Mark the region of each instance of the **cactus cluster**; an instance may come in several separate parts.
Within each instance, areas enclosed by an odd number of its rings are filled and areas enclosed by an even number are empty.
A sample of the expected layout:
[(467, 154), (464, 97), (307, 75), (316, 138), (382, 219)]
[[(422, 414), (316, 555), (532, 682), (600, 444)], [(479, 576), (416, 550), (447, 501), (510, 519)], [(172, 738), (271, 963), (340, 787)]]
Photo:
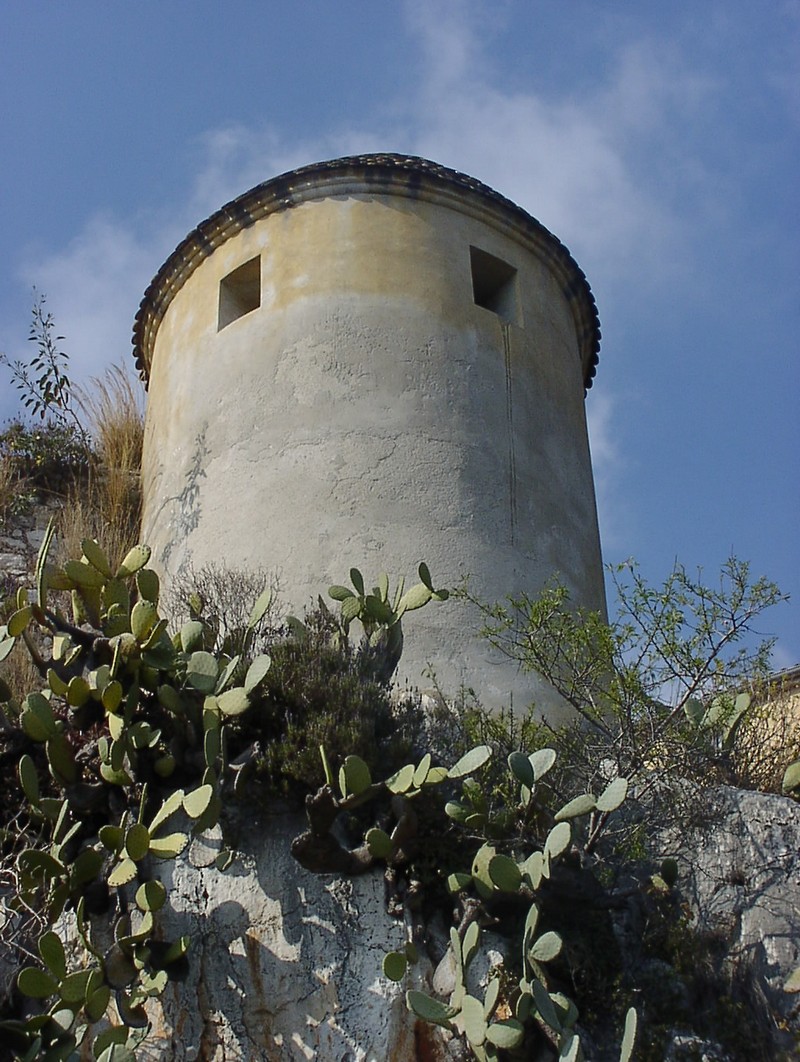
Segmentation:
[[(212, 635), (196, 615), (171, 638), (159, 613), (159, 578), (148, 566), (151, 550), (140, 544), (114, 566), (93, 539), (82, 542), (82, 556), (57, 569), (47, 563), (53, 532), (50, 527), (39, 554), (34, 594), (19, 590), (15, 608), (0, 631), (0, 660), (21, 640), (26, 643), (43, 678), (43, 688), (16, 702), (7, 689), (0, 690), (6, 727), (19, 732), (18, 780), (27, 803), (27, 844), (17, 856), (18, 904), (41, 911), (52, 926), (71, 908), (87, 955), (82, 966), (70, 968), (61, 939), (49, 928), (38, 942), (41, 965), (26, 966), (17, 977), (19, 992), (40, 1003), (31, 1017), (2, 1022), (2, 1034), (21, 1058), (72, 1059), (90, 1043), (94, 1058), (105, 1061), (131, 1058), (148, 1024), (143, 1004), (183, 972), (189, 939), (162, 940), (156, 923), (168, 897), (157, 873), (157, 862), (177, 858), (194, 835), (218, 823), (226, 768), (226, 732), (257, 699), (271, 662), (266, 654), (251, 660), (208, 651)], [(92, 917), (113, 910), (114, 944), (101, 951), (93, 941)], [(270, 603), (268, 593), (257, 600), (249, 621), (254, 628)], [(109, 1014), (113, 1007), (112, 1027), (93, 1035), (92, 1027)], [(223, 849), (215, 862), (221, 871), (230, 863), (232, 853)]]
[[(540, 844), (526, 846), (519, 837), (503, 852), (498, 841), (485, 840), (475, 852), (469, 871), (452, 873), (447, 880), (448, 889), (455, 895), (472, 895), (479, 901), (459, 928), (451, 927), (451, 951), (455, 960), (456, 988), (447, 1004), (414, 990), (407, 992), (408, 1005), (418, 1016), (453, 1029), (465, 1037), (479, 1062), (496, 1061), (500, 1049), (515, 1049), (523, 1045), (526, 1023), (535, 1022), (556, 1043), (560, 1058), (575, 1062), (583, 1058), (580, 1037), (575, 1029), (579, 1011), (565, 994), (552, 990), (545, 966), (560, 955), (564, 943), (559, 933), (542, 927), (537, 893), (552, 877), (556, 866), (573, 845), (573, 821), (589, 816), (593, 817), (587, 834), (625, 801), (628, 781), (616, 776), (598, 797), (588, 793), (574, 798), (557, 810)], [(468, 992), (466, 971), (478, 950), (481, 933), (478, 920), (482, 909), (502, 897), (514, 897), (528, 907), (518, 942), (520, 978), (509, 994), (497, 972), (490, 979), (482, 1000)], [(519, 788), (517, 805), (522, 817), (536, 812), (538, 785), (555, 763), (556, 753), (546, 747), (530, 755), (515, 751), (508, 758), (508, 766)], [(446, 814), (469, 831), (493, 832), (478, 785), (470, 778), (462, 788), (462, 800), (447, 802)], [(628, 1011), (619, 1062), (630, 1060), (636, 1028), (636, 1011)]]
[(406, 590), (402, 579), (391, 596), (388, 574), (379, 574), (377, 586), (367, 591), (362, 573), (356, 567), (349, 570), (352, 588), (339, 584), (329, 587), (329, 596), (340, 604), (341, 623), (346, 636), (353, 621), (358, 620), (363, 627), (365, 647), (372, 657), (374, 674), (381, 681), (389, 682), (402, 654), (403, 640), (402, 617), (406, 613), (423, 607), (432, 601), (446, 601), (450, 593), (445, 589), (435, 589), (428, 566), (423, 561), (418, 568), (420, 582)]
[[(460, 925), (450, 929), (450, 949), (456, 973), (456, 987), (448, 1000), (440, 1000), (414, 988), (406, 993), (408, 1007), (417, 1017), (464, 1037), (478, 1062), (498, 1060), (502, 1051), (524, 1050), (528, 1033), (536, 1027), (557, 1047), (559, 1057), (577, 1062), (583, 1058), (576, 1005), (563, 993), (554, 988), (546, 966), (562, 953), (563, 937), (548, 926), (542, 897), (553, 883), (561, 860), (599, 835), (609, 817), (625, 802), (628, 780), (614, 776), (598, 796), (587, 792), (551, 811), (545, 777), (556, 762), (556, 752), (546, 747), (530, 755), (517, 751), (507, 758), (514, 791), (513, 809), (493, 810), (478, 777), (493, 755), (490, 745), (472, 747), (451, 768), (435, 765), (429, 752), (417, 763), (408, 763), (384, 781), (375, 783), (365, 762), (355, 755), (347, 756), (335, 776), (324, 749), (320, 749), (328, 784), (308, 803), (309, 831), (296, 839), (292, 853), (306, 868), (319, 872), (359, 873), (378, 862), (385, 863), (389, 877), (412, 865), (423, 841), (413, 803), (442, 791), (444, 819), (440, 831), (457, 830), (461, 836), (460, 852), (473, 852), (469, 869), (440, 873), (463, 913)], [(515, 912), (509, 921), (518, 927), (516, 977), (512, 984), (510, 970), (495, 970), (481, 999), (468, 987), (468, 969), (479, 950), (483, 924), (499, 924), (495, 912), (505, 905)], [(381, 823), (366, 830), (362, 847), (347, 852), (331, 833), (337, 815), (370, 802), (388, 800), (395, 823), (391, 831), (384, 812)], [(387, 978), (400, 983), (419, 954), (412, 921), (412, 932), (403, 949), (386, 953), (382, 969)], [(626, 1015), (620, 1061), (631, 1059), (638, 1018), (632, 1008)], [(669, 890), (678, 872), (672, 859), (645, 886)]]
[(719, 744), (721, 751), (728, 752), (733, 746), (738, 728), (742, 723), (751, 704), (751, 698), (748, 693), (742, 692), (734, 696), (717, 695), (707, 704), (695, 697), (687, 698), (683, 708), (685, 716), (690, 723)]
[[(256, 651), (256, 634), (273, 598), (268, 588), (258, 596), (244, 627), (221, 641), (214, 623), (203, 621), (203, 600), (192, 598), (189, 617), (173, 635), (160, 612), (160, 584), (146, 545), (136, 545), (115, 565), (93, 539), (83, 540), (81, 557), (56, 568), (48, 562), (54, 532), (49, 526), (37, 561), (34, 590), (20, 589), (0, 634), (0, 662), (22, 641), (42, 678), (42, 686), (18, 701), (0, 679), (0, 704), (6, 736), (11, 734), (20, 794), (24, 797), (23, 832), (15, 869), (19, 888), (14, 904), (40, 913), (48, 927), (38, 940), (38, 963), (25, 965), (16, 979), (19, 992), (29, 1000), (26, 1014), (0, 1021), (0, 1037), (20, 1059), (73, 1060), (90, 1054), (99, 1062), (129, 1062), (149, 1028), (144, 1003), (163, 992), (169, 980), (185, 976), (190, 940), (165, 940), (159, 916), (170, 900), (157, 865), (180, 856), (193, 838), (219, 823), (226, 786), (245, 798), (260, 746), (246, 715), (257, 704), (263, 716), (272, 710), (265, 692), (273, 659)], [(344, 599), (340, 631), (346, 639), (353, 619), (359, 618), (376, 660), (382, 636), (393, 654), (402, 643), (402, 614), (448, 594), (433, 589), (426, 566), (419, 570), (426, 583), (388, 601), (388, 578), (369, 596), (355, 568), (353, 604)], [(352, 756), (341, 771), (342, 794), (360, 794), (370, 769)], [(83, 959), (69, 958), (58, 932), (68, 912), (84, 945)], [(97, 917), (112, 921), (113, 943), (97, 944)], [(225, 871), (235, 854), (224, 848), (215, 859), (217, 870)], [(291, 639), (302, 635), (302, 625), (293, 620)]]

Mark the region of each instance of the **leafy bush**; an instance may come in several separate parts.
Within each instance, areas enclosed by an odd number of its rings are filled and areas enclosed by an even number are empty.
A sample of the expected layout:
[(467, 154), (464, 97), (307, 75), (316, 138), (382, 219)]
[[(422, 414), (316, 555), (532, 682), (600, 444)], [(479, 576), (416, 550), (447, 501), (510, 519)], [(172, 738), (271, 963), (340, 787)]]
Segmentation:
[(0, 436), (0, 458), (20, 481), (27, 481), (38, 489), (53, 493), (87, 472), (91, 453), (85, 440), (73, 426), (48, 425), (41, 427), (29, 427), (19, 422), (13, 422)]
[[(375, 677), (375, 654), (368, 644), (352, 644), (347, 628), (322, 602), (301, 621), (293, 617), (283, 623), (278, 616), (279, 591), (274, 578), (264, 569), (252, 571), (208, 563), (199, 569), (188, 568), (175, 578), (167, 595), (168, 613), (187, 621), (202, 614), (214, 651), (242, 655), (245, 662), (256, 652), (269, 653), (272, 663), (263, 688), (265, 710), (245, 719), (239, 744), (231, 750), (231, 759), (243, 755), (258, 765), (252, 780), (259, 783), (266, 799), (277, 793), (294, 801), (302, 800), (308, 791), (317, 788), (324, 780), (318, 749), (324, 744), (335, 758), (355, 752), (372, 766), (400, 761), (408, 753), (422, 726), (422, 712), (416, 697), (396, 698), (386, 682)], [(257, 626), (247, 628), (248, 603), (267, 585), (273, 590), (270, 604)], [(258, 757), (252, 757), (248, 747), (258, 747)]]
[(84, 437), (71, 425), (62, 426), (54, 424), (32, 427), (17, 421), (9, 425), (0, 435), (0, 516), (6, 521), (29, 512), (40, 494), (65, 494), (78, 483), (84, 483), (89, 470), (92, 454)]
[(65, 337), (55, 334), (55, 324), (52, 314), (46, 310), (46, 297), (34, 291), (34, 304), (32, 308), (28, 340), (35, 344), (36, 350), (27, 363), (20, 359), (13, 362), (4, 355), (0, 355), (0, 363), (5, 364), (11, 371), (13, 382), (19, 393), (21, 403), (30, 415), (44, 422), (48, 420), (60, 428), (70, 427), (87, 442), (86, 433), (75, 410), (73, 386), (69, 374), (69, 355), (59, 347)]
[[(555, 730), (532, 717), (492, 717), (467, 700), (449, 718), (454, 752), (480, 741), (481, 763), (471, 762), (478, 750), (464, 751), (470, 768), (458, 791), (451, 789), (460, 767), (439, 768), (429, 755), (378, 784), (357, 755), (344, 757), (335, 793), (333, 771), (308, 808), (310, 830), (295, 841), (294, 854), (310, 870), (354, 873), (381, 860), (410, 910), (412, 929), (405, 950), (387, 954), (384, 972), (399, 981), (414, 960), (428, 923), (457, 906), (450, 945), (457, 987), (446, 1001), (410, 990), (407, 1004), (419, 1017), (465, 1038), (475, 1059), (496, 1059), (507, 1049), (527, 1058), (550, 1040), (561, 1058), (581, 1058), (583, 1036), (621, 1018), (635, 996), (647, 1019), (640, 1035), (642, 1058), (662, 1057), (668, 1017), (720, 1039), (733, 1058), (771, 1058), (776, 1048), (764, 1008), (744, 983), (732, 988), (720, 962), (706, 971), (683, 969), (686, 954), (703, 952), (704, 942), (692, 935), (674, 893), (678, 865), (670, 858), (656, 872), (648, 862), (646, 838), (672, 815), (689, 823), (699, 806), (680, 800), (681, 780), (693, 779), (703, 787), (753, 777), (751, 731), (758, 718), (758, 703), (743, 688), (767, 670), (769, 642), (750, 649), (744, 641), (758, 615), (782, 596), (767, 580), (750, 581), (748, 567), (732, 559), (724, 568), (720, 588), (711, 588), (676, 568), (662, 589), (649, 588), (634, 569), (630, 584), (619, 583), (624, 619), (611, 627), (596, 615), (572, 612), (564, 589), (486, 609), (491, 639), (529, 669), (543, 675), (576, 711), (576, 724)], [(505, 959), (479, 994), (469, 981), (468, 966), (480, 948), (483, 925), (506, 940)], [(361, 844), (346, 852), (326, 828), (367, 801), (377, 804)], [(664, 943), (659, 954), (652, 929), (620, 955), (611, 924), (611, 911), (649, 927), (661, 925)], [(707, 992), (716, 993), (718, 1026), (694, 1020), (693, 1009)], [(621, 1057), (630, 1058), (637, 1021), (628, 1012)], [(797, 731), (772, 752), (781, 758), (797, 752)], [(733, 1015), (750, 1022), (748, 1038), (733, 1034)], [(615, 814), (632, 783), (636, 800)], [(445, 880), (451, 897), (440, 895)], [(576, 996), (582, 1019), (569, 997)]]
[(306, 793), (325, 782), (318, 750), (322, 744), (337, 761), (352, 753), (361, 757), (371, 766), (397, 764), (409, 755), (422, 724), (422, 712), (416, 697), (394, 700), (387, 684), (376, 681), (358, 648), (352, 646), (330, 611), (321, 608), (305, 617), (304, 631), (276, 642), (271, 650), (272, 666), (263, 691), (270, 710), (261, 717), (266, 725), (259, 733), (264, 757), (259, 770), (271, 787), (279, 786), (285, 794)]

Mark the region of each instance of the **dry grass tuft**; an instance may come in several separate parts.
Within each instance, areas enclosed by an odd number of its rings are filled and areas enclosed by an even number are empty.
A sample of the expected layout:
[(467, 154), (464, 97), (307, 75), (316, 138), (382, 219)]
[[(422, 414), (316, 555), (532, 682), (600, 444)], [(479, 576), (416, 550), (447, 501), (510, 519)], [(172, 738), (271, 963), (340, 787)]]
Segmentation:
[(23, 700), (31, 691), (40, 690), (43, 685), (43, 679), (37, 670), (25, 645), (20, 642), (14, 648), (6, 659), (0, 662), (0, 678), (8, 687), (12, 695), (18, 702)]
[(7, 513), (11, 511), (16, 493), (20, 486), (18, 476), (16, 476), (9, 462), (4, 459), (0, 459), (0, 526), (3, 525)]
[(140, 474), (143, 432), (143, 395), (140, 387), (124, 368), (115, 364), (103, 376), (92, 380), (89, 388), (78, 392), (77, 401), (84, 422), (94, 441), (95, 455), (87, 482), (69, 494), (59, 520), (59, 555), (62, 560), (80, 555), (82, 538), (95, 538), (113, 561), (121, 558), (138, 538), (141, 515), (141, 489)]
[(89, 389), (78, 389), (76, 397), (83, 424), (92, 436), (96, 451), (106, 470), (110, 472), (116, 470), (127, 472), (139, 469), (141, 460), (143, 429), (143, 396), (141, 385), (119, 364), (109, 367), (102, 377), (91, 379)]
[[(84, 474), (66, 479), (63, 504), (57, 518), (57, 540), (52, 560), (57, 563), (81, 556), (81, 541), (87, 537), (95, 538), (113, 561), (118, 561), (138, 539), (141, 514), (140, 468), (143, 432), (143, 396), (138, 383), (120, 366), (113, 366), (75, 397), (86, 430), (93, 440), (92, 452), (85, 455)], [(17, 697), (40, 687), (41, 681), (23, 647), (18, 645), (0, 667), (1, 676)], [(0, 518), (5, 508), (9, 509), (25, 485), (12, 462), (0, 460)]]

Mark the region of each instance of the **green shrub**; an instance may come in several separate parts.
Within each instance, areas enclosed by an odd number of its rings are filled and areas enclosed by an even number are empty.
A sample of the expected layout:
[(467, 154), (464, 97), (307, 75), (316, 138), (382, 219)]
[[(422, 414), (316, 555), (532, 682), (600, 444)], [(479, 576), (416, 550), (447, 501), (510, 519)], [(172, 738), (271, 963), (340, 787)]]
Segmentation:
[[(765, 610), (786, 599), (775, 585), (764, 578), (752, 579), (748, 565), (731, 557), (723, 566), (718, 585), (708, 584), (678, 565), (661, 586), (649, 586), (633, 564), (622, 565), (614, 574), (619, 604), (619, 617), (609, 624), (599, 614), (573, 608), (566, 588), (554, 584), (535, 599), (524, 595), (492, 606), (477, 602), (486, 619), (485, 634), (496, 647), (548, 682), (574, 711), (575, 723), (551, 731), (550, 741), (559, 748), (561, 769), (553, 782), (563, 794), (590, 786), (610, 766), (655, 791), (668, 778), (691, 778), (705, 784), (747, 785), (753, 744), (748, 739), (748, 724), (756, 712), (756, 704), (743, 696), (767, 678), (772, 640), (755, 638), (755, 623)], [(789, 758), (796, 745), (790, 740), (785, 747), (775, 749), (776, 759)]]
[(338, 621), (328, 610), (319, 609), (305, 617), (303, 631), (277, 640), (271, 647), (272, 666), (264, 687), (266, 710), (261, 717), (265, 724), (258, 735), (263, 749), (262, 775), (285, 793), (303, 793), (318, 788), (325, 780), (318, 750), (323, 744), (333, 760), (341, 761), (349, 754), (359, 755), (374, 770), (380, 765), (390, 769), (407, 759), (422, 725), (422, 711), (417, 698), (410, 696), (396, 701), (386, 683), (377, 682), (362, 652), (347, 639)]
[(4, 522), (28, 514), (40, 495), (64, 495), (77, 484), (84, 483), (88, 474), (92, 455), (84, 437), (71, 425), (46, 424), (34, 427), (17, 421), (9, 425), (0, 435), (0, 517)]

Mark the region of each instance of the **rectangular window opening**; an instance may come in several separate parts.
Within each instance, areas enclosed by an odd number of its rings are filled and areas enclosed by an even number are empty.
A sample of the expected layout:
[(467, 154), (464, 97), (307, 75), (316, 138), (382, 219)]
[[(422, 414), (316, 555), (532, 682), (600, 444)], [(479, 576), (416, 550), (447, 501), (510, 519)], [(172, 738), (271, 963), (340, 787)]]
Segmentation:
[(493, 312), (506, 323), (521, 324), (520, 318), (517, 285), (517, 270), (502, 260), (471, 245), (470, 254), (474, 303)]
[(218, 321), (218, 331), (248, 313), (260, 307), (261, 299), (261, 280), (260, 257), (255, 257), (231, 272), (220, 281)]

